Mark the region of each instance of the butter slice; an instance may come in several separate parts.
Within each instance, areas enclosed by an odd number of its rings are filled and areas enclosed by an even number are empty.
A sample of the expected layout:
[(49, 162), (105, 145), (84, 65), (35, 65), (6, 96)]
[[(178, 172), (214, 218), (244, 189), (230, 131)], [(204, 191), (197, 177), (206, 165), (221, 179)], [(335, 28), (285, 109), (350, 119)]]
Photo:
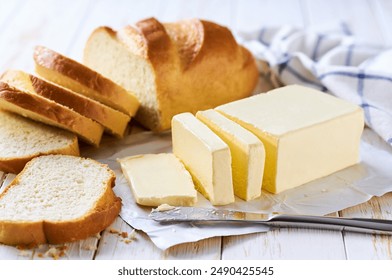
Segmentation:
[(266, 160), (263, 181), (263, 188), (273, 193), (277, 193), (303, 184), (315, 179), (325, 176), (359, 162), (359, 144), (364, 125), (363, 111), (360, 107), (322, 92), (298, 85), (292, 85), (230, 103), (217, 107), (216, 110), (244, 127), (260, 138), (266, 150)]
[(211, 109), (204, 111), (199, 111), (195, 116), (204, 123), (229, 146), (232, 160), (232, 175), (234, 191), (234, 194), (242, 199), (247, 201), (259, 197), (261, 194), (262, 182), (265, 158), (265, 152), (263, 143), (253, 134), (239, 125), (215, 111)]
[(231, 167), (231, 157), (229, 147), (203, 123), (190, 113), (183, 113), (177, 115), (172, 118), (172, 135), (173, 153), (180, 159), (191, 174), (196, 186), (197, 190), (205, 196), (214, 205), (224, 205), (234, 202), (234, 198)]
[(172, 154), (163, 154), (149, 154), (127, 157), (119, 160), (123, 172), (130, 185), (137, 203), (141, 205), (150, 206), (158, 206), (162, 204), (168, 204), (176, 206), (190, 206), (196, 203), (197, 199), (197, 194), (191, 176), (179, 159)]

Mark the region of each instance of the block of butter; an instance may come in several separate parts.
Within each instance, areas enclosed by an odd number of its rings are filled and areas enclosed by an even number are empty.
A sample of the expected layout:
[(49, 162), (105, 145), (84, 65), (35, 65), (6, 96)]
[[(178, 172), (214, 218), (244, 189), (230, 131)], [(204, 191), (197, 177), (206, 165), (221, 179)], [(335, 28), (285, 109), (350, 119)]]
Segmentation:
[(148, 206), (158, 206), (162, 204), (167, 204), (175, 206), (190, 206), (196, 203), (197, 199), (197, 194), (191, 176), (177, 157), (169, 153), (163, 154), (147, 154), (128, 157), (119, 159), (122, 171), (130, 185), (136, 201), (138, 204)]
[(261, 194), (262, 182), (265, 158), (265, 152), (263, 143), (253, 134), (244, 128), (214, 110), (210, 109), (205, 111), (199, 111), (195, 116), (204, 123), (229, 146), (232, 160), (232, 175), (234, 191), (234, 194), (240, 198), (247, 201), (259, 197)]
[(173, 116), (172, 120), (172, 137), (173, 153), (180, 159), (191, 174), (194, 182), (198, 191), (206, 197), (214, 205), (224, 205), (234, 202), (234, 198), (231, 167), (231, 154), (228, 146), (203, 123), (190, 113), (184, 113)]
[(363, 110), (358, 106), (310, 88), (296, 85), (292, 85), (273, 90), (265, 94), (261, 94), (220, 106), (216, 110), (255, 134), (264, 144), (266, 152), (266, 160), (263, 181), (263, 188), (273, 193), (277, 193), (300, 185), (355, 164), (359, 162), (359, 144), (364, 125)]

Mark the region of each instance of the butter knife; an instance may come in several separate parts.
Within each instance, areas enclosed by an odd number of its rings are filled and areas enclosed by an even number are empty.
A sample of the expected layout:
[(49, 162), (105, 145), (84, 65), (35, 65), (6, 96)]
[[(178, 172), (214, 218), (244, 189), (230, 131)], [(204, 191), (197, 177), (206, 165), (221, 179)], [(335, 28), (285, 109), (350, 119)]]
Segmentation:
[(273, 227), (286, 227), (325, 229), (343, 231), (350, 231), (377, 234), (392, 234), (392, 220), (360, 218), (347, 218), (323, 216), (301, 215), (281, 214), (277, 213), (267, 214), (220, 209), (189, 207), (175, 207), (165, 210), (153, 209), (149, 216), (153, 220), (162, 223), (177, 223), (181, 222), (196, 223), (232, 223), (237, 225), (252, 224), (261, 224)]

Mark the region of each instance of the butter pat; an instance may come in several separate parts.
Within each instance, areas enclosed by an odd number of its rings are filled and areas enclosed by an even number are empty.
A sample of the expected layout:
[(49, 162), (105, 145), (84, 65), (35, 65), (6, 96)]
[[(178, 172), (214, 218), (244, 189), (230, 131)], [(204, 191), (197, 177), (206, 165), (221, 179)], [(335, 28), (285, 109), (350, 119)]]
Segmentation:
[(266, 152), (266, 160), (263, 181), (263, 188), (273, 193), (277, 193), (303, 184), (315, 179), (325, 176), (359, 162), (359, 144), (364, 125), (363, 111), (360, 107), (316, 90), (296, 85), (291, 85), (262, 94), (216, 107), (216, 110), (255, 134), (264, 144)]
[(213, 110), (208, 110), (204, 111), (199, 111), (195, 116), (204, 123), (229, 146), (232, 160), (232, 175), (234, 191), (234, 194), (242, 199), (247, 201), (259, 197), (261, 194), (262, 182), (265, 158), (265, 153), (263, 143), (253, 134), (244, 128), (215, 111)]
[(191, 176), (177, 157), (172, 154), (147, 154), (124, 158), (119, 160), (121, 167), (123, 173), (130, 185), (137, 203), (141, 205), (150, 206), (158, 206), (163, 204), (167, 204), (177, 206), (190, 206), (196, 203), (197, 199), (197, 194)]
[(191, 174), (196, 186), (197, 190), (205, 196), (214, 205), (224, 205), (234, 202), (234, 198), (231, 169), (231, 157), (229, 147), (204, 124), (190, 113), (182, 113), (173, 117), (172, 122), (172, 135), (173, 153), (180, 159)]

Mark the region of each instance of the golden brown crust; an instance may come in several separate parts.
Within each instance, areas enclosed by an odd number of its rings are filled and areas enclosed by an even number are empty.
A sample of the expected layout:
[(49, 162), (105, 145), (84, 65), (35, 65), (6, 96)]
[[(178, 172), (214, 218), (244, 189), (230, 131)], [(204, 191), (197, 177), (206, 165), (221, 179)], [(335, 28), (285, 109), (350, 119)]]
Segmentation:
[(92, 119), (103, 125), (105, 127), (113, 134), (118, 137), (122, 138), (127, 124), (130, 120), (129, 116), (123, 113), (96, 101), (50, 83), (43, 80), (33, 75), (29, 75), (31, 83), (36, 93), (72, 109), (82, 115)]
[[(103, 97), (109, 100), (112, 99), (116, 102), (124, 107), (125, 112), (132, 116), (134, 115), (135, 107), (138, 108), (138, 103), (134, 96), (123, 88), (104, 76), (76, 61), (62, 55), (54, 51), (42, 46), (36, 46), (34, 50), (34, 56), (35, 63), (41, 67), (52, 70), (61, 74), (92, 90), (96, 91)], [(122, 104), (121, 102), (126, 102)]]
[(41, 46), (37, 46), (34, 50), (34, 59), (36, 63), (43, 67), (47, 68), (52, 69), (86, 86), (103, 94), (107, 94), (118, 89), (119, 86), (103, 76), (91, 69), (75, 61), (45, 47)]
[[(90, 119), (84, 117), (72, 110), (55, 102), (38, 95), (28, 93), (11, 86), (6, 83), (0, 81), (0, 99), (6, 102), (41, 116), (51, 122), (50, 124), (55, 125), (61, 128), (66, 129), (79, 135), (83, 139), (92, 144), (98, 146), (103, 132), (103, 127)], [(14, 110), (15, 113), (20, 114), (19, 110)], [(0, 106), (4, 106), (1, 103)], [(7, 110), (8, 108), (3, 108)]]
[[(155, 82), (151, 87), (155, 89), (157, 104), (152, 106), (149, 98), (143, 98), (144, 92), (137, 92), (138, 88), (127, 88), (137, 93), (143, 103), (136, 118), (140, 123), (154, 131), (162, 131), (170, 128), (171, 118), (178, 113), (187, 112), (195, 113), (199, 110), (209, 109), (225, 103), (244, 98), (252, 94), (258, 80), (258, 72), (254, 58), (247, 50), (238, 44), (229, 29), (211, 22), (197, 19), (185, 20), (173, 23), (161, 23), (152, 17), (135, 23), (135, 27), (128, 26), (116, 33), (112, 30), (101, 27), (93, 32), (88, 41), (85, 50), (85, 55), (92, 65), (121, 84), (122, 75), (114, 70), (107, 66), (103, 67), (98, 63), (100, 56), (94, 47), (89, 48), (89, 44), (100, 44), (101, 41), (94, 41), (92, 37), (101, 32), (105, 32), (121, 46), (126, 48), (129, 52), (142, 58), (151, 66)], [(144, 74), (139, 74), (142, 80)], [(113, 48), (114, 53), (117, 48)]]
[[(70, 242), (84, 239), (100, 232), (109, 226), (115, 219), (118, 215), (121, 209), (121, 199), (115, 195), (112, 189), (114, 185), (115, 177), (114, 172), (110, 170), (107, 166), (96, 162), (102, 166), (105, 166), (111, 175), (110, 179), (106, 182), (105, 191), (99, 200), (90, 212), (83, 217), (75, 220), (65, 221), (50, 221), (50, 220), (31, 222), (15, 221), (0, 221), (0, 242), (9, 245), (36, 245), (46, 243), (56, 244)], [(0, 199), (5, 196), (9, 189), (18, 183), (20, 175), (18, 175), (0, 196)], [(27, 169), (29, 164), (25, 165)]]

